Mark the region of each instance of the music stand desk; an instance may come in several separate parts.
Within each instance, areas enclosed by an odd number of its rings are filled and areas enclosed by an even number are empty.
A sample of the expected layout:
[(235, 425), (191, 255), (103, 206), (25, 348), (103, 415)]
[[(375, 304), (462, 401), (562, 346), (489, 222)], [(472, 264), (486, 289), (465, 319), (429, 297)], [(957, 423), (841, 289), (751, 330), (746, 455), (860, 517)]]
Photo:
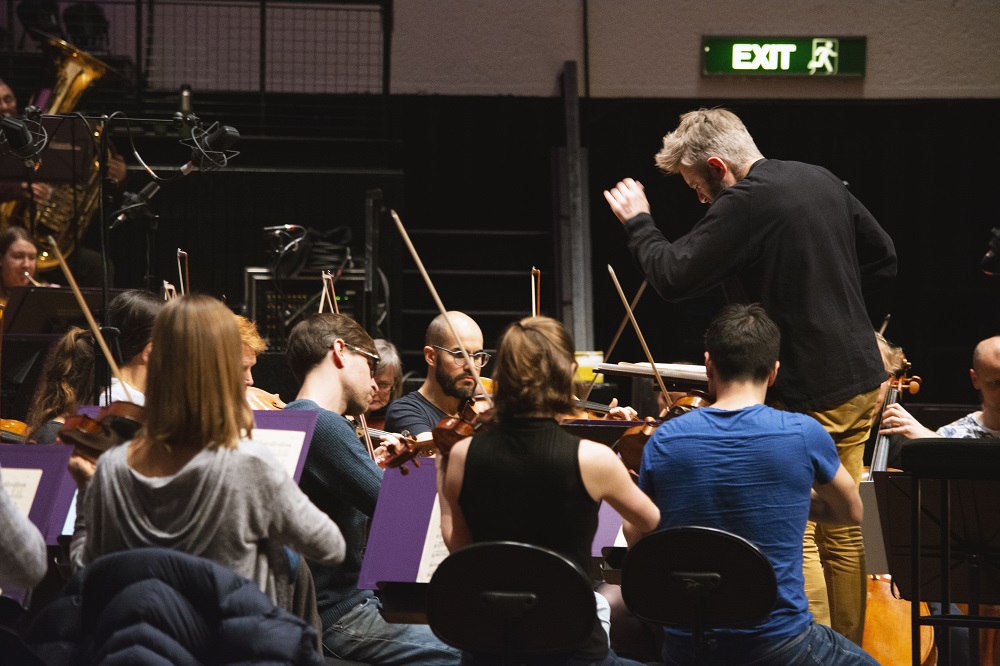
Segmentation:
[[(50, 341), (60, 337), (73, 325), (86, 326), (86, 319), (71, 289), (67, 287), (32, 286), (13, 287), (3, 315), (3, 341)], [(81, 292), (88, 307), (93, 311), (98, 310), (104, 307), (102, 290), (98, 288), (82, 288)], [(125, 290), (119, 289), (109, 290), (109, 300)]]
[[(901, 450), (902, 465), (908, 472), (881, 472), (874, 474), (890, 571), (902, 597), (912, 601), (941, 601), (945, 614), (920, 616), (918, 603), (912, 604), (913, 653), (918, 655), (919, 628), (923, 625), (970, 628), (970, 661), (978, 663), (978, 628), (1000, 628), (1000, 618), (979, 616), (979, 604), (1000, 604), (1000, 512), (995, 511), (1000, 502), (1000, 440), (929, 438), (910, 441)], [(946, 613), (952, 602), (968, 602), (970, 615), (963, 616)], [(942, 654), (945, 664), (948, 658), (948, 632), (944, 632)], [(925, 524), (938, 527), (925, 530)]]

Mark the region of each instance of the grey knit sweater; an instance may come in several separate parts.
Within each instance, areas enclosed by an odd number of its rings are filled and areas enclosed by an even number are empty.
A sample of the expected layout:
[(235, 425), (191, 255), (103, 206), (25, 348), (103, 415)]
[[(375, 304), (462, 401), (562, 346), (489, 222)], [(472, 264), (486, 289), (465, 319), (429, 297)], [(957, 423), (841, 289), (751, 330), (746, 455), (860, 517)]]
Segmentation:
[(244, 440), (234, 449), (202, 450), (177, 473), (166, 477), (147, 478), (127, 466), (128, 442), (101, 455), (96, 472), (83, 497), (73, 541), (73, 563), (79, 567), (105, 553), (140, 547), (166, 547), (213, 560), (252, 580), (280, 605), (280, 579), (289, 575), (287, 558), (281, 547), (287, 545), (309, 558), (332, 566), (342, 561), (346, 547), (339, 527), (314, 505), (260, 443)]

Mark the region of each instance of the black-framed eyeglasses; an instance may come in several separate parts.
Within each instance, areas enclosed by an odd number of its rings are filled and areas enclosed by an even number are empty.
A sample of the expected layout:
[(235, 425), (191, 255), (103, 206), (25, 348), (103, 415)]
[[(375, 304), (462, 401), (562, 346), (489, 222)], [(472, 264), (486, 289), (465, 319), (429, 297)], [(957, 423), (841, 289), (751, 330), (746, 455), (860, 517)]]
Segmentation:
[(374, 354), (351, 344), (345, 342), (344, 344), (345, 348), (367, 357), (368, 361), (367, 362), (369, 366), (371, 377), (374, 379), (380, 358), (377, 354)]
[[(462, 367), (466, 363), (461, 351), (451, 350), (435, 345), (429, 345), (450, 355), (457, 366)], [(489, 353), (482, 351), (469, 355), (472, 360), (475, 364), (477, 368), (482, 368), (487, 364), (491, 357)]]

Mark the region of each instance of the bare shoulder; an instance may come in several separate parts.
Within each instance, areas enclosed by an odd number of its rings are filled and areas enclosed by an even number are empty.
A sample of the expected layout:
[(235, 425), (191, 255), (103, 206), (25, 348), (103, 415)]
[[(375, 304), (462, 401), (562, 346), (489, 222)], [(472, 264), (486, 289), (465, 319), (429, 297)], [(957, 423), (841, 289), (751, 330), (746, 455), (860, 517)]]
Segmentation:
[(600, 468), (609, 465), (622, 465), (617, 455), (613, 452), (611, 448), (601, 443), (592, 440), (582, 439), (579, 444), (578, 457), (582, 466), (594, 466)]

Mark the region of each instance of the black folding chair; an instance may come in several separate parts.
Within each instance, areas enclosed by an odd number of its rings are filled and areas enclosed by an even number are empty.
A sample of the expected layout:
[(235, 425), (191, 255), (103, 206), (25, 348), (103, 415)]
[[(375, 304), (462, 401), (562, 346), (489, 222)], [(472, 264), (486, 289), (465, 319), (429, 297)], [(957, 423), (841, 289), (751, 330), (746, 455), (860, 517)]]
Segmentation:
[(484, 542), (463, 548), (447, 557), (434, 573), (428, 589), (427, 617), (432, 630), (444, 642), (468, 653), (477, 664), (539, 663), (552, 664), (578, 650), (592, 634), (597, 619), (595, 598), (591, 581), (578, 565), (561, 555), (548, 549), (516, 542)]

